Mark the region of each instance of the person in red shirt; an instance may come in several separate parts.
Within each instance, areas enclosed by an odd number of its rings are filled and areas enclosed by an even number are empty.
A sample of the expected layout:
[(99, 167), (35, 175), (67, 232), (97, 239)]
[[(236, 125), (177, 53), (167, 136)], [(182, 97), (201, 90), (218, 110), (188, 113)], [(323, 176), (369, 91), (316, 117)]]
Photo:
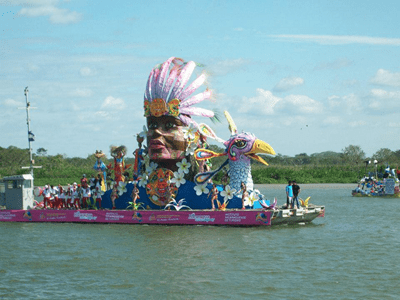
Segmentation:
[(84, 173), (81, 179), (81, 187), (85, 189), (88, 187), (88, 182), (85, 174)]

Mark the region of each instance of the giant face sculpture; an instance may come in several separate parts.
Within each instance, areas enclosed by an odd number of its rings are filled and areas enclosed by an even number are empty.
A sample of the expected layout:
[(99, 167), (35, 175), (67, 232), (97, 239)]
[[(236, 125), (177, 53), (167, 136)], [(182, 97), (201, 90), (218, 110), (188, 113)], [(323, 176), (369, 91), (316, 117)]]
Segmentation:
[(184, 138), (183, 128), (184, 124), (177, 118), (169, 116), (163, 116), (159, 117), (151, 117), (147, 118), (148, 134), (148, 139), (147, 137), (149, 155), (150, 159), (158, 162), (164, 160), (182, 160), (185, 156), (185, 151), (187, 146), (187, 142)]
[(190, 78), (197, 65), (194, 61), (186, 62), (179, 58), (171, 57), (162, 64), (158, 65), (152, 69), (147, 82), (144, 98), (144, 115), (147, 119), (148, 134), (147, 135), (148, 152), (150, 160), (154, 161), (162, 168), (167, 168), (171, 170), (176, 170), (176, 163), (184, 158), (188, 143), (184, 138), (183, 127), (193, 122), (190, 116), (201, 116), (213, 118), (215, 112), (194, 106), (196, 104), (210, 98), (212, 93), (207, 89), (200, 93), (193, 95), (196, 90), (204, 84), (206, 77), (205, 73), (203, 73), (190, 83)]

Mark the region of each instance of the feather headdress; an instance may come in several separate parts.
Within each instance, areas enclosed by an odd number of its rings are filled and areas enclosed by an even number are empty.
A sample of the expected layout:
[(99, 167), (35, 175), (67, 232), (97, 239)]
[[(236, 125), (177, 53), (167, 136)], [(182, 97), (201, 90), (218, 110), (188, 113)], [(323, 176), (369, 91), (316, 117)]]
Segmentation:
[(191, 83), (187, 85), (195, 67), (199, 65), (192, 61), (186, 62), (179, 58), (172, 57), (163, 63), (158, 65), (152, 69), (147, 82), (144, 98), (144, 117), (155, 116), (155, 117), (166, 116), (172, 116), (180, 119), (186, 126), (190, 123), (195, 123), (189, 116), (202, 116), (211, 118), (215, 118), (214, 112), (210, 110), (192, 106), (211, 97), (211, 91), (207, 89), (204, 92), (191, 96), (197, 89), (204, 84), (206, 77), (204, 72), (200, 75)]

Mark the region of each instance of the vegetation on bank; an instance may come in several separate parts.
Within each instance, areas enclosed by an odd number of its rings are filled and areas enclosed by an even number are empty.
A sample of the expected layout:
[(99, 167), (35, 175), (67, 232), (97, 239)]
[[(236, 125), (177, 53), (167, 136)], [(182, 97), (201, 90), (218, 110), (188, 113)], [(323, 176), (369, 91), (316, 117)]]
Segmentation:
[[(366, 156), (359, 146), (349, 145), (341, 153), (331, 152), (316, 153), (311, 155), (303, 153), (290, 157), (279, 154), (273, 157), (268, 156), (264, 159), (270, 164), (266, 166), (254, 161), (252, 167), (253, 183), (285, 183), (289, 180), (295, 180), (300, 183), (355, 183), (366, 173), (370, 172), (374, 174), (383, 173), (386, 167), (397, 168), (400, 164), (400, 150), (395, 151), (385, 148), (380, 149), (370, 158)], [(64, 185), (79, 181), (83, 174), (89, 176), (95, 173), (93, 166), (96, 160), (95, 156), (91, 155), (86, 158), (69, 158), (59, 154), (54, 156), (47, 155), (47, 150), (39, 148), (33, 158), (36, 166), (43, 166), (34, 170), (35, 180), (35, 185), (42, 186), (46, 184), (57, 185)], [(29, 173), (28, 169), (21, 169), (22, 166), (29, 166), (29, 149), (20, 149), (13, 146), (6, 148), (0, 147), (0, 178), (7, 176)], [(217, 167), (227, 158), (219, 157), (212, 160), (213, 168)], [(134, 157), (125, 158), (125, 164), (134, 164)], [(217, 152), (224, 151), (213, 144), (211, 149)], [(216, 176), (215, 181), (220, 182), (222, 175), (222, 171)], [(106, 165), (114, 161), (111, 159), (102, 159)]]

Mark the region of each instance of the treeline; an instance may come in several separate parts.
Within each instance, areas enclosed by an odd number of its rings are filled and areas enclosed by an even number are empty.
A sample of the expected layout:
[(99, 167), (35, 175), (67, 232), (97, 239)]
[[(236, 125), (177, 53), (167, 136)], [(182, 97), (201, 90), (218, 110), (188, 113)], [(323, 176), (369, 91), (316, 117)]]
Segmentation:
[[(303, 153), (291, 157), (278, 154), (274, 157), (268, 156), (264, 159), (269, 163), (268, 167), (253, 160), (252, 171), (254, 183), (283, 183), (294, 179), (301, 183), (355, 183), (367, 173), (382, 174), (388, 165), (393, 169), (400, 165), (400, 150), (395, 151), (385, 148), (380, 149), (371, 157), (367, 157), (359, 146), (350, 145), (339, 153), (330, 151), (308, 155)], [(93, 166), (96, 160), (95, 156), (91, 155), (86, 158), (70, 158), (59, 154), (54, 156), (48, 155), (45, 149), (39, 148), (37, 153), (33, 155), (34, 165), (43, 167), (34, 169), (35, 185), (43, 185), (48, 183), (54, 185), (60, 184), (64, 185), (79, 181), (83, 174), (89, 176), (95, 173)], [(13, 146), (6, 148), (0, 147), (0, 178), (7, 176), (29, 173), (28, 169), (20, 169), (23, 166), (29, 167), (29, 149), (20, 149)], [(212, 160), (214, 170), (227, 159), (223, 157), (218, 157)], [(211, 144), (210, 149), (217, 152), (222, 152), (223, 148)], [(125, 164), (134, 164), (134, 157), (126, 157)], [(113, 162), (112, 158), (102, 160), (107, 165)], [(218, 182), (222, 176), (222, 171), (214, 180)]]

